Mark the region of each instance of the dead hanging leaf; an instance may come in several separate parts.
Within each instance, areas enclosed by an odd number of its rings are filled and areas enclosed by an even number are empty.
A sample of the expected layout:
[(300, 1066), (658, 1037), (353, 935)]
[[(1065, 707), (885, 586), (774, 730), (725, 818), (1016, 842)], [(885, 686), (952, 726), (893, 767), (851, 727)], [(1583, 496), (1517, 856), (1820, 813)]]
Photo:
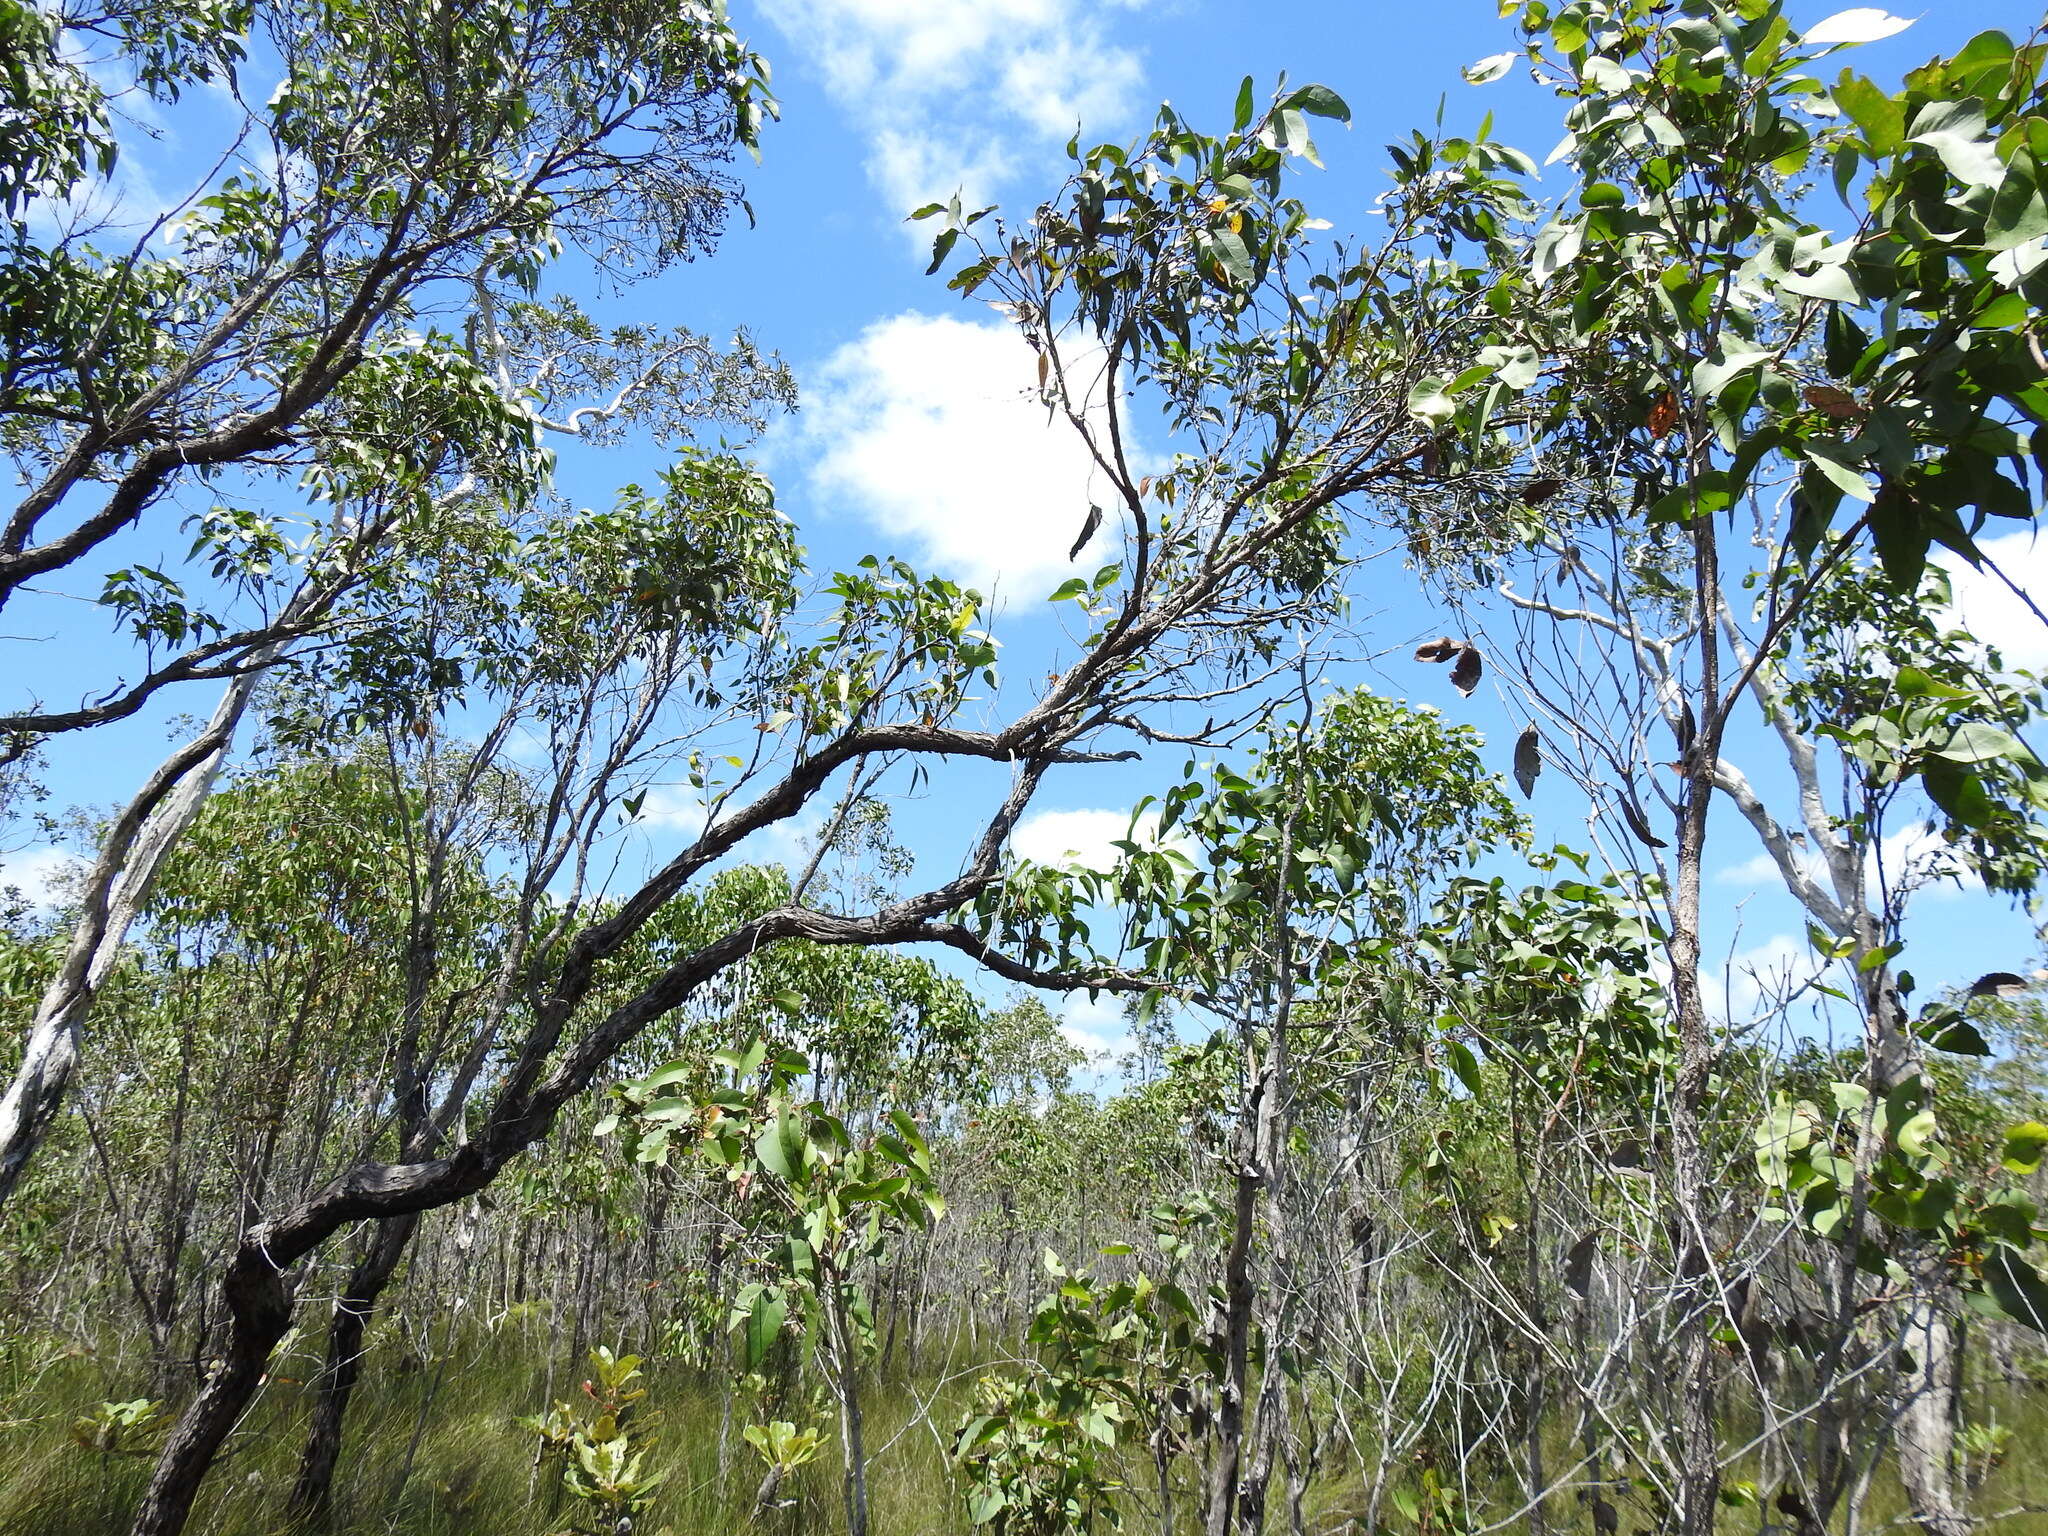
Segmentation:
[(1556, 477), (1544, 477), (1527, 481), (1521, 489), (1521, 498), (1527, 505), (1538, 506), (1552, 498), (1563, 489), (1564, 481)]
[(1516, 782), (1525, 798), (1532, 797), (1534, 785), (1543, 767), (1540, 745), (1540, 734), (1536, 725), (1531, 724), (1522, 731), (1517, 739), (1514, 750), (1513, 769)]
[(1597, 1233), (1590, 1231), (1579, 1238), (1567, 1253), (1563, 1282), (1566, 1288), (1583, 1300), (1590, 1298), (1593, 1262), (1597, 1247)]
[(1100, 527), (1103, 519), (1103, 510), (1099, 505), (1091, 504), (1080, 533), (1071, 547), (1069, 557), (1070, 563), (1078, 558)]
[(1466, 644), (1458, 650), (1456, 662), (1451, 673), (1451, 682), (1462, 694), (1468, 697), (1475, 691), (1481, 679), (1483, 668), (1481, 653), (1476, 646)]
[(1037, 374), (1038, 386), (1042, 392), (1048, 383), (1049, 370), (1049, 355), (1040, 350), (1037, 360)]
[(1415, 652), (1415, 659), (1422, 662), (1439, 663), (1448, 660), (1458, 652), (1460, 643), (1450, 637), (1446, 636), (1418, 646)]
[(1664, 849), (1669, 845), (1654, 834), (1643, 812), (1631, 797), (1626, 797), (1619, 802), (1621, 813), (1631, 832), (1648, 847), (1655, 849)]
[(1679, 410), (1677, 398), (1672, 391), (1666, 390), (1651, 407), (1647, 419), (1648, 430), (1653, 439), (1661, 439), (1668, 434), (1677, 423)]
[(1681, 759), (1690, 759), (1697, 738), (1698, 727), (1695, 713), (1690, 701), (1681, 701), (1681, 710), (1676, 729), (1677, 743)]
[(2025, 978), (2010, 972), (1992, 972), (1981, 976), (1971, 985), (1968, 995), (1972, 998), (1992, 997), (1997, 998), (2008, 998), (2021, 995), (2026, 991), (2028, 984)]
[(1849, 392), (1833, 385), (1810, 385), (1801, 392), (1806, 403), (1832, 419), (1840, 420), (1857, 419), (1868, 414), (1868, 409)]

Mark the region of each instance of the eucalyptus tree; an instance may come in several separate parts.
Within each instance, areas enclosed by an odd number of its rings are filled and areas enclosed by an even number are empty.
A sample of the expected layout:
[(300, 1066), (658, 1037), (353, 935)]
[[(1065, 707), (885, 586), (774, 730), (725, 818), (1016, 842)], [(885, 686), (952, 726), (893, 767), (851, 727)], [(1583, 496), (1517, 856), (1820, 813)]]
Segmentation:
[[(1989, 517), (2029, 518), (2032, 436), (2044, 402), (2026, 328), (2042, 297), (2042, 198), (2029, 137), (2042, 121), (2040, 45), (1988, 32), (1889, 91), (1850, 70), (1829, 86), (1814, 71), (1819, 56), (1893, 26), (1879, 11), (1848, 11), (1801, 37), (1774, 3), (1692, 0), (1673, 9), (1601, 0), (1563, 8), (1514, 5), (1525, 48), (1480, 62), (1467, 76), (1483, 84), (1526, 61), (1570, 103), (1559, 153), (1573, 179), (1567, 196), (1520, 230), (1468, 229), (1500, 275), (1500, 327), (1467, 367), (1418, 397), (1415, 408), (1443, 426), (1445, 451), (1491, 467), (1493, 495), (1407, 508), (1412, 550), (1436, 569), (1491, 587), (1523, 552), (1539, 558), (1550, 591), (1512, 595), (1527, 610), (1613, 641), (1600, 680), (1563, 636), (1527, 651), (1535, 698), (1552, 697), (1551, 736), (1575, 743), (1598, 786), (1596, 805), (1636, 859), (1671, 849), (1665, 921), (1683, 1061), (1671, 1112), (1672, 1206), (1691, 1235), (1675, 1281), (1695, 1299), (1681, 1304), (1682, 1528), (1707, 1531), (1717, 1506), (1712, 1315), (1730, 1299), (1714, 1269), (1705, 1116), (1718, 1046), (1701, 983), (1702, 880), (1711, 800), (1742, 787), (1722, 771), (1728, 727), (1820, 585), (1861, 551), (1873, 551), (1894, 585), (1916, 586), (1935, 542), (1978, 562), (1975, 536)], [(1877, 1061), (1900, 1059), (1903, 1038), (1883, 936), (1867, 921), (1850, 945)], [(1485, 140), (1416, 141), (1400, 155), (1404, 183), (1464, 176)], [(1916, 1499), (1931, 1529), (1952, 1529), (1936, 1448)], [(1765, 843), (1801, 896), (1824, 897), (1783, 836)], [(1670, 739), (1675, 787), (1653, 769), (1652, 735)], [(1751, 518), (1747, 545), (1727, 546), (1719, 518)], [(1543, 761), (1537, 731), (1521, 747), (1527, 773)]]
[[(688, 332), (600, 331), (571, 304), (536, 302), (545, 266), (568, 246), (622, 276), (709, 249), (739, 196), (723, 165), (770, 111), (763, 69), (714, 6), (614, 5), (599, 16), (548, 0), (453, 0), (424, 10), (369, 0), (195, 1), (150, 7), (9, 6), (6, 115), (20, 125), (0, 147), (0, 264), (9, 298), (0, 345), (0, 439), (23, 490), (0, 531), (0, 608), (57, 584), (98, 603), (132, 659), (73, 706), (21, 694), (0, 707), (0, 758), (17, 761), (54, 738), (132, 717), (177, 684), (229, 679), (213, 718), (148, 776), (100, 838), (65, 961), (45, 994), (0, 1111), (0, 1201), (10, 1192), (60, 1101), (86, 1014), (165, 855), (216, 778), (260, 674), (287, 654), (336, 631), (351, 593), (438, 542), (440, 518), (459, 502), (530, 499), (546, 486), (548, 431), (598, 437), (634, 421), (672, 431), (694, 416), (744, 414), (787, 388), (743, 347), (729, 360)], [(119, 185), (118, 93), (132, 88), (168, 111), (195, 85), (232, 109), (189, 194), (129, 227), (97, 214)], [(191, 545), (168, 570), (127, 553), (142, 539)], [(279, 82), (260, 106), (243, 98), (244, 76), (268, 72)], [(188, 102), (180, 119), (204, 135), (206, 118)]]
[[(771, 522), (730, 474), (686, 493), (678, 510), (714, 520), (712, 533), (624, 550), (628, 579), (537, 585), (561, 605), (524, 618), (541, 631), (527, 663), (572, 703), (596, 690), (603, 720), (563, 704), (543, 803), (558, 820), (526, 856), (536, 914), (550, 879), (567, 879), (527, 945), (509, 947), (486, 1053), (461, 1057), (453, 1082), (411, 1145), (370, 1149), (250, 1224), (222, 1266), (223, 1358), (171, 1430), (133, 1528), (143, 1536), (180, 1531), (226, 1437), (260, 1388), (270, 1352), (295, 1321), (300, 1268), (353, 1222), (409, 1217), (482, 1191), (655, 1022), (768, 947), (798, 938), (827, 946), (942, 944), (1009, 980), (1045, 988), (1143, 985), (1130, 975), (1057, 967), (1044, 941), (1007, 949), (984, 899), (1004, 885), (1006, 840), (1049, 773), (1118, 756), (1171, 705), (1235, 700), (1257, 711), (1285, 632), (1311, 630), (1332, 612), (1347, 539), (1346, 498), (1381, 485), (1437, 476), (1408, 395), (1482, 320), (1485, 285), (1441, 268), (1405, 221), (1366, 259), (1341, 251), (1319, 268), (1307, 211), (1284, 184), (1290, 159), (1310, 154), (1306, 116), (1344, 113), (1327, 89), (1303, 86), (1259, 113), (1247, 91), (1229, 134), (1211, 139), (1169, 111), (1140, 144), (1080, 151), (1069, 185), (1016, 230), (987, 211), (953, 215), (940, 243), (975, 251), (955, 284), (999, 293), (1046, 363), (1045, 393), (1095, 451), (1125, 537), (1122, 560), (1058, 594), (1083, 612), (1085, 633), (1042, 683), (988, 701), (997, 653), (976, 597), (949, 581), (872, 557), (830, 578), (816, 624), (794, 607), (787, 526)], [(848, 779), (885, 770), (880, 794), (917, 776), (977, 760), (1007, 771), (953, 875), (898, 898), (835, 905), (801, 899), (699, 928), (664, 950), (651, 980), (626, 968), (638, 937), (716, 864)], [(667, 770), (705, 798), (705, 827), (638, 886), (595, 903), (576, 879), (587, 826)], [(1166, 433), (1188, 449), (1156, 476), (1133, 465), (1126, 388), (1141, 383), (1164, 405)], [(1106, 362), (1111, 388), (1093, 398), (1072, 359), (1084, 343)], [(1510, 192), (1488, 182), (1443, 195), (1482, 211)], [(631, 701), (657, 696), (679, 710), (659, 736)], [(470, 709), (531, 674), (482, 672)], [(592, 633), (624, 651), (582, 655)], [(457, 1107), (467, 1108), (463, 1139), (447, 1141)]]
[[(1298, 1190), (1291, 1149), (1303, 1099), (1342, 1048), (1345, 998), (1384, 979), (1421, 892), (1482, 851), (1520, 836), (1520, 821), (1479, 759), (1470, 730), (1360, 691), (1312, 701), (1306, 672), (1298, 679), (1300, 715), (1271, 721), (1243, 769), (1220, 766), (1201, 776), (1190, 759), (1183, 782), (1138, 805), (1132, 823), (1156, 816), (1144, 845), (1132, 839), (1114, 872), (1049, 879), (1025, 870), (983, 899), (987, 923), (1010, 944), (1050, 947), (1064, 965), (1146, 977), (1162, 993), (1184, 996), (1220, 1021), (1213, 1054), (1232, 1063), (1212, 1084), (1222, 1143), (1223, 1241), (1211, 1328), (1213, 1379), (1196, 1382), (1213, 1416), (1201, 1519), (1212, 1536), (1264, 1529), (1269, 1488), (1282, 1459), (1294, 1465), (1288, 1380), (1310, 1368), (1301, 1354), (1307, 1304), (1294, 1285)], [(1075, 900), (1113, 904), (1122, 921), (1100, 954), (1075, 920)]]

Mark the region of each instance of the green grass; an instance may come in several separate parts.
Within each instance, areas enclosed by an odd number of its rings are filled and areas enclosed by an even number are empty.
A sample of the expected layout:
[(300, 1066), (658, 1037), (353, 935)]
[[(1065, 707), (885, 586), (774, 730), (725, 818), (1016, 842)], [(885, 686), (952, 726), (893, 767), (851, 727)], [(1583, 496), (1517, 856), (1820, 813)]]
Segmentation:
[[(338, 1536), (549, 1536), (570, 1526), (578, 1510), (559, 1488), (560, 1468), (535, 1465), (535, 1437), (513, 1421), (550, 1400), (547, 1377), (510, 1340), (482, 1342), (439, 1365), (402, 1361), (389, 1349), (372, 1356), (352, 1408), (330, 1528)], [(73, 1354), (18, 1367), (0, 1392), (0, 1531), (9, 1536), (108, 1536), (124, 1529), (151, 1471), (149, 1457), (99, 1454), (74, 1444), (69, 1425), (105, 1401), (137, 1397), (135, 1373), (96, 1355)], [(828, 1435), (828, 1449), (783, 1488), (799, 1505), (781, 1516), (754, 1523), (750, 1507), (765, 1466), (741, 1437), (750, 1409), (735, 1399), (720, 1460), (721, 1395), (695, 1372), (658, 1362), (649, 1366), (647, 1409), (660, 1412), (649, 1463), (667, 1478), (640, 1530), (686, 1536), (780, 1526), (808, 1532), (844, 1529), (835, 1434), (830, 1419), (811, 1414)], [(957, 1420), (956, 1398), (931, 1385), (877, 1382), (868, 1395), (872, 1529), (907, 1536), (950, 1536), (967, 1528), (940, 1440)], [(216, 1468), (191, 1528), (199, 1536), (275, 1536), (296, 1468), (312, 1391), (302, 1383), (273, 1379)], [(917, 1404), (937, 1391), (946, 1399), (934, 1412), (939, 1429), (917, 1421)], [(580, 1379), (561, 1372), (553, 1384), (553, 1397), (577, 1398)]]
[[(420, 1363), (388, 1343), (368, 1363), (335, 1488), (334, 1536), (551, 1536), (570, 1527), (577, 1508), (559, 1489), (559, 1471), (534, 1465), (533, 1436), (513, 1421), (546, 1405), (550, 1386), (523, 1338), (479, 1338), (441, 1362)], [(69, 1424), (104, 1401), (131, 1399), (140, 1393), (135, 1365), (97, 1354), (17, 1351), (0, 1359), (0, 1532), (8, 1536), (120, 1536), (150, 1472), (149, 1457), (99, 1454), (72, 1443)], [(797, 1507), (757, 1522), (750, 1507), (763, 1465), (740, 1436), (749, 1408), (735, 1400), (720, 1460), (721, 1395), (712, 1383), (681, 1366), (657, 1362), (649, 1367), (647, 1407), (662, 1413), (650, 1460), (668, 1480), (638, 1528), (643, 1536), (726, 1536), (756, 1530), (764, 1536), (830, 1536), (845, 1529), (834, 1424), (824, 1412), (783, 1411), (826, 1430), (827, 1448), (785, 1491), (798, 1497)], [(967, 1381), (876, 1381), (867, 1392), (872, 1528), (877, 1536), (965, 1536), (969, 1529), (942, 1443), (959, 1417)], [(304, 1384), (280, 1378), (270, 1384), (217, 1467), (191, 1528), (195, 1536), (278, 1536), (312, 1394)], [(2048, 1388), (2002, 1387), (1976, 1395), (1972, 1417), (2010, 1425), (2006, 1454), (1971, 1497), (1980, 1516), (2048, 1503)], [(1351, 1469), (1328, 1465), (1308, 1502), (1311, 1531), (1355, 1531), (1365, 1504)], [(1895, 1479), (1882, 1472), (1865, 1509), (1863, 1531), (1877, 1533), (1905, 1513)], [(1590, 1532), (1587, 1510), (1567, 1493), (1549, 1500), (1550, 1530)], [(2048, 1536), (2048, 1513), (2009, 1517), (1988, 1528), (1992, 1536)], [(1772, 1516), (1754, 1509), (1730, 1509), (1723, 1529), (1751, 1534)], [(558, 1371), (552, 1395), (572, 1397), (580, 1379)], [(1383, 1517), (1394, 1536), (1414, 1531), (1388, 1506)], [(1126, 1530), (1152, 1529), (1150, 1518), (1133, 1510)], [(1272, 1530), (1287, 1523), (1277, 1488)], [(1192, 1500), (1185, 1500), (1182, 1527), (1191, 1529)]]

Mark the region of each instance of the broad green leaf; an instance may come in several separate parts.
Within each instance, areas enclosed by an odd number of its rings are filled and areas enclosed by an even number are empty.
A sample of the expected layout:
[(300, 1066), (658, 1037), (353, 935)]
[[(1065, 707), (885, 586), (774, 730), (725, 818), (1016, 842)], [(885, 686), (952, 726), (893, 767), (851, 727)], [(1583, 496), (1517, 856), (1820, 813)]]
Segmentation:
[(1777, 280), (1779, 287), (1792, 293), (1853, 306), (1861, 306), (1869, 301), (1857, 280), (1855, 274), (1846, 262), (1830, 262), (1818, 266), (1809, 274), (1787, 273)]
[(1582, 70), (1582, 80), (1596, 89), (1612, 94), (1625, 94), (1633, 87), (1633, 81), (1628, 69), (1617, 61), (1598, 54), (1587, 59)]
[(1838, 106), (1850, 116), (1873, 156), (1888, 157), (1903, 143), (1905, 128), (1904, 106), (1867, 78), (1845, 71), (1830, 92)]
[(1350, 108), (1339, 95), (1327, 87), (1319, 84), (1309, 84), (1292, 93), (1287, 100), (1287, 106), (1309, 114), (1346, 123), (1351, 121)]
[(2009, 1318), (2048, 1334), (2048, 1285), (2026, 1259), (2010, 1247), (2000, 1246), (1984, 1259), (1983, 1274), (1990, 1293)]
[(1444, 1040), (1447, 1056), (1453, 1071), (1465, 1088), (1477, 1097), (1482, 1091), (1482, 1080), (1478, 1063), (1474, 1054), (1466, 1044), (1454, 1037), (1446, 1036)]
[(1934, 753), (1947, 761), (1966, 764), (2006, 757), (2025, 757), (2025, 750), (2016, 738), (2001, 728), (1985, 722), (1965, 722), (1957, 726), (1948, 741)]
[(1524, 55), (1516, 52), (1504, 52), (1483, 58), (1463, 68), (1462, 75), (1469, 84), (1480, 85), (1487, 84), (1504, 77)]
[(1993, 143), (1988, 140), (1985, 114), (1982, 104), (1973, 99), (1954, 101), (1932, 101), (1914, 116), (1908, 141), (1934, 149), (1951, 175), (1969, 187), (1997, 185), (2005, 171)]
[(1901, 1150), (1914, 1157), (1925, 1156), (1929, 1150), (1929, 1141), (1938, 1134), (1938, 1124), (1933, 1110), (1923, 1108), (1909, 1117), (1898, 1129), (1896, 1141)]
[(1757, 350), (1740, 350), (1725, 352), (1717, 349), (1716, 353), (1695, 365), (1693, 372), (1693, 387), (1703, 396), (1712, 397), (1719, 394), (1735, 378), (1767, 361), (1771, 354)]
[(2024, 1175), (2033, 1173), (2039, 1168), (2048, 1149), (2048, 1125), (2037, 1121), (2026, 1121), (2011, 1127), (2006, 1134), (2002, 1156), (2003, 1166), (2009, 1171)]
[(744, 1339), (744, 1352), (748, 1370), (757, 1370), (780, 1333), (786, 1317), (787, 1304), (780, 1292), (764, 1289), (755, 1299), (749, 1314)]
[(2011, 250), (2048, 234), (2048, 201), (2044, 201), (2039, 182), (2038, 168), (2032, 157), (2021, 152), (2006, 170), (1995, 194), (1985, 224), (1987, 248), (1998, 251)]
[(1870, 503), (1876, 499), (1876, 489), (1849, 458), (1841, 446), (1828, 440), (1814, 439), (1802, 444), (1805, 457), (1832, 483), (1846, 495), (1859, 502)]

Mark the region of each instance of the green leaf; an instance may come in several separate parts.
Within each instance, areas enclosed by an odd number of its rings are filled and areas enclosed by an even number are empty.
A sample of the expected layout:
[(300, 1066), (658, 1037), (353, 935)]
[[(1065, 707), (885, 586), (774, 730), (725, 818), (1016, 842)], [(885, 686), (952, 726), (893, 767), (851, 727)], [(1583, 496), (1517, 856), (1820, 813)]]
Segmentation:
[(1822, 263), (1810, 274), (1788, 273), (1778, 279), (1778, 286), (1791, 293), (1853, 306), (1862, 306), (1869, 300), (1846, 261)]
[(1417, 418), (1431, 425), (1441, 425), (1454, 418), (1457, 408), (1455, 402), (1445, 391), (1444, 380), (1430, 378), (1418, 381), (1409, 391), (1407, 402), (1409, 411)]
[(1535, 384), (1540, 376), (1542, 357), (1535, 347), (1526, 344), (1513, 346), (1489, 346), (1480, 352), (1478, 362), (1511, 388), (1524, 391)]
[(1997, 251), (2010, 250), (2048, 234), (2048, 202), (2044, 202), (2039, 184), (2038, 171), (2031, 157), (2021, 151), (2005, 171), (1986, 218), (1985, 229), (1987, 248)]
[(1868, 504), (1876, 500), (1876, 490), (1851, 459), (1842, 445), (1826, 439), (1811, 439), (1801, 445), (1805, 457), (1832, 483), (1851, 499)]
[(1985, 1056), (1991, 1055), (1991, 1047), (1975, 1025), (1957, 1016), (1933, 1030), (1922, 1032), (1928, 1044), (1938, 1049), (1955, 1054)]
[(1634, 82), (1627, 67), (1612, 58), (1596, 55), (1587, 59), (1581, 72), (1582, 82), (1596, 90), (1615, 95), (1625, 94), (1632, 89)]
[(1912, 498), (1893, 488), (1888, 488), (1877, 497), (1868, 514), (1872, 534), (1886, 579), (1896, 589), (1909, 592), (1916, 589), (1925, 570), (1930, 535)]
[(1919, 1157), (1927, 1155), (1930, 1140), (1938, 1134), (1938, 1124), (1933, 1110), (1923, 1108), (1909, 1117), (1899, 1128), (1895, 1139), (1899, 1148), (1910, 1156)]
[(1242, 80), (1236, 99), (1232, 132), (1241, 133), (1251, 124), (1255, 111), (1255, 90), (1253, 77), (1247, 74)]
[(1965, 722), (1957, 726), (1947, 742), (1935, 752), (1936, 756), (1951, 762), (1966, 764), (2002, 758), (2025, 758), (2026, 752), (2017, 739), (2001, 728), (1985, 722)]
[(1285, 106), (1316, 116), (1349, 124), (1351, 120), (1350, 109), (1341, 97), (1327, 87), (1320, 84), (1310, 84), (1300, 88), (1287, 99)]
[(781, 1331), (786, 1317), (787, 1304), (780, 1292), (763, 1288), (755, 1297), (748, 1315), (744, 1339), (744, 1355), (748, 1371), (758, 1369)]
[(1830, 15), (1802, 34), (1801, 43), (1807, 46), (1824, 46), (1859, 45), (1882, 40), (1903, 31), (1913, 23), (1910, 19), (1894, 16), (1876, 7), (1857, 7)]
[(1475, 85), (1484, 85), (1504, 77), (1524, 55), (1517, 52), (1504, 52), (1483, 58), (1464, 68), (1460, 73), (1466, 82)]
[(2048, 1125), (2037, 1121), (2026, 1121), (2009, 1128), (2005, 1138), (2002, 1159), (2003, 1166), (2009, 1171), (2024, 1175), (2032, 1174), (2039, 1168), (2048, 1149)]
[(2011, 1248), (2001, 1246), (1986, 1257), (1983, 1266), (1984, 1278), (1991, 1295), (2009, 1318), (2048, 1334), (2048, 1287), (2027, 1260)]
[(1770, 353), (1758, 350), (1740, 350), (1725, 352), (1718, 348), (1714, 355), (1700, 361), (1693, 370), (1693, 386), (1698, 393), (1711, 398), (1717, 395), (1738, 376), (1751, 370), (1768, 360)]
[(1473, 1052), (1463, 1041), (1451, 1036), (1445, 1036), (1444, 1041), (1446, 1053), (1453, 1071), (1465, 1088), (1476, 1097), (1483, 1091), (1479, 1065)]
[(1969, 187), (1996, 186), (2004, 174), (2004, 166), (1989, 138), (1983, 105), (1974, 99), (1929, 102), (1914, 117), (1908, 142), (1923, 145), (1933, 149), (1951, 175)]
[(1531, 254), (1531, 273), (1539, 282), (1576, 260), (1583, 246), (1584, 225), (1575, 219), (1561, 218), (1551, 220), (1538, 234)]
[(1845, 70), (1831, 93), (1835, 101), (1849, 116), (1861, 133), (1870, 152), (1880, 158), (1892, 155), (1903, 141), (1905, 122), (1904, 107), (1869, 79)]
[(787, 1105), (778, 1103), (773, 1121), (758, 1134), (754, 1146), (755, 1156), (762, 1166), (777, 1177), (787, 1181), (794, 1181), (801, 1166), (800, 1132), (789, 1113)]
[(1923, 669), (1910, 665), (1900, 667), (1894, 678), (1894, 688), (1902, 698), (1933, 698), (1963, 700), (1979, 697), (1973, 691), (1953, 686), (1937, 679)]

